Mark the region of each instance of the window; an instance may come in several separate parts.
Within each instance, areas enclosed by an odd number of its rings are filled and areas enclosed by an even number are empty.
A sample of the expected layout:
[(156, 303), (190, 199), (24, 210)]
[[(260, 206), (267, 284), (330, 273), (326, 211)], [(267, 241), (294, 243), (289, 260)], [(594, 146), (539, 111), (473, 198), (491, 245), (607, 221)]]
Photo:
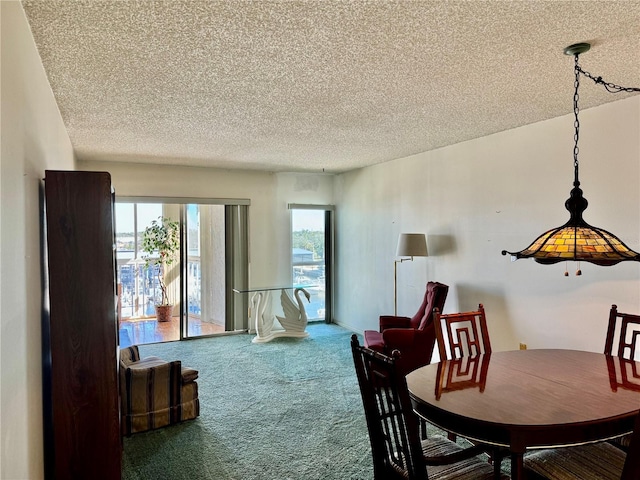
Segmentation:
[(322, 321), (331, 322), (331, 300), (332, 244), (332, 216), (333, 210), (331, 206), (300, 205), (289, 205), (291, 212), (292, 263), (292, 277), (294, 286), (305, 288), (311, 295), (310, 303), (305, 306), (309, 321)]

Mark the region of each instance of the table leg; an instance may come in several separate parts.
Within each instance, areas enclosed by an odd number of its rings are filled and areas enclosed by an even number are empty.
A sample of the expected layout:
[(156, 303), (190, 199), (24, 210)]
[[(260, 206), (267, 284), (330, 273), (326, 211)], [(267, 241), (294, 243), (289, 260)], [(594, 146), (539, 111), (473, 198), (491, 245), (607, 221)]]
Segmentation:
[(502, 462), (506, 455), (501, 449), (496, 447), (493, 450), (490, 455), (490, 460), (492, 461), (494, 469), (494, 479), (499, 480), (502, 478), (502, 469), (501, 471)]
[(523, 452), (520, 453), (516, 452), (512, 452), (511, 457), (511, 480), (524, 480), (523, 456)]

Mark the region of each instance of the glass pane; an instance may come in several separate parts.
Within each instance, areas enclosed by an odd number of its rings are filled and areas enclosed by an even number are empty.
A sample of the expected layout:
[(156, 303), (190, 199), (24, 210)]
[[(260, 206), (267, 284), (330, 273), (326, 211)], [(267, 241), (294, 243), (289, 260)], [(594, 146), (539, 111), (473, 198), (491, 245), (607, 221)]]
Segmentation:
[(136, 295), (136, 282), (135, 284), (136, 270), (133, 261), (135, 257), (135, 241), (136, 243), (135, 230), (134, 203), (115, 203), (115, 210), (116, 232), (116, 253), (119, 302), (119, 308), (118, 317), (120, 320), (127, 319), (134, 316), (134, 299)]
[(192, 204), (187, 206), (187, 253), (188, 257), (187, 264), (187, 287), (188, 291), (187, 302), (187, 313), (189, 317), (200, 319), (202, 309), (201, 306), (201, 261), (200, 238), (200, 215), (198, 205)]
[(162, 296), (159, 280), (160, 266), (144, 267), (142, 244), (143, 231), (154, 221), (163, 216), (178, 221), (180, 206), (154, 203), (149, 204), (133, 203), (116, 203), (116, 249), (119, 302), (119, 318), (120, 346), (125, 347), (129, 345), (175, 340), (179, 340), (179, 310), (180, 260), (167, 268), (165, 279), (170, 302), (174, 304), (172, 315), (167, 322), (157, 322), (155, 304), (161, 302)]
[(325, 271), (325, 210), (314, 210), (292, 209), (292, 252), (293, 282), (294, 286), (304, 287), (311, 295), (310, 303), (305, 305), (309, 321), (325, 320), (325, 292), (326, 288)]
[(151, 317), (155, 316), (155, 302), (160, 303), (162, 297), (158, 277), (160, 270), (160, 266), (153, 266), (148, 269), (144, 267), (144, 262), (143, 257), (146, 253), (142, 251), (142, 236), (146, 228), (150, 226), (152, 221), (157, 219), (163, 215), (163, 208), (162, 204), (136, 204), (136, 215), (137, 241), (137, 249), (136, 256), (134, 260), (137, 274), (137, 296), (134, 303), (137, 307), (134, 312), (134, 317)]
[(187, 263), (186, 310), (185, 335), (190, 337), (225, 332), (225, 228), (224, 205), (200, 205), (192, 204), (187, 206)]
[(154, 305), (154, 298), (158, 296), (159, 288), (157, 281), (157, 268), (146, 271), (144, 267), (143, 253), (141, 249), (141, 238), (145, 228), (150, 225), (152, 221), (162, 215), (162, 204), (148, 204), (116, 203), (116, 254), (118, 269), (118, 289), (120, 293), (121, 305), (121, 319), (138, 318), (149, 316), (155, 316)]

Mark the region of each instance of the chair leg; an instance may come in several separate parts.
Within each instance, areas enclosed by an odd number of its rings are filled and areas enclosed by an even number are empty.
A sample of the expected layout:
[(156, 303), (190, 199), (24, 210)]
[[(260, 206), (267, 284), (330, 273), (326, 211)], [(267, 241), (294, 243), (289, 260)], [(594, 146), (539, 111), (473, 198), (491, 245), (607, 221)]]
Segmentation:
[(428, 438), (427, 429), (427, 423), (425, 419), (424, 418), (420, 418), (420, 428), (421, 438), (422, 440), (426, 440)]
[(492, 456), (493, 465), (494, 469), (494, 479), (499, 480), (501, 477), (501, 462), (502, 458), (500, 456), (496, 451)]
[(498, 480), (500, 479), (502, 474), (501, 469), (502, 460), (505, 458), (505, 452), (499, 449), (500, 448), (496, 448), (491, 452), (489, 454), (489, 461), (493, 464), (494, 468), (494, 478)]

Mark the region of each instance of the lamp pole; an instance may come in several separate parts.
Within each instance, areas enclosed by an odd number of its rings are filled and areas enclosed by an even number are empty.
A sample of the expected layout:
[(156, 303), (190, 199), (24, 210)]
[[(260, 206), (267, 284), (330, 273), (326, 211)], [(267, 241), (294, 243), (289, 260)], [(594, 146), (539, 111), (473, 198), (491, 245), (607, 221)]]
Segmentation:
[(424, 234), (408, 233), (402, 233), (399, 235), (396, 253), (396, 257), (405, 257), (394, 261), (394, 316), (397, 316), (397, 264), (409, 260), (413, 261), (414, 256), (428, 256), (426, 241), (426, 237)]
[(397, 316), (397, 264), (405, 261), (409, 261), (409, 260), (413, 261), (413, 256), (409, 258), (403, 258), (399, 260), (395, 260), (394, 263), (394, 316)]

